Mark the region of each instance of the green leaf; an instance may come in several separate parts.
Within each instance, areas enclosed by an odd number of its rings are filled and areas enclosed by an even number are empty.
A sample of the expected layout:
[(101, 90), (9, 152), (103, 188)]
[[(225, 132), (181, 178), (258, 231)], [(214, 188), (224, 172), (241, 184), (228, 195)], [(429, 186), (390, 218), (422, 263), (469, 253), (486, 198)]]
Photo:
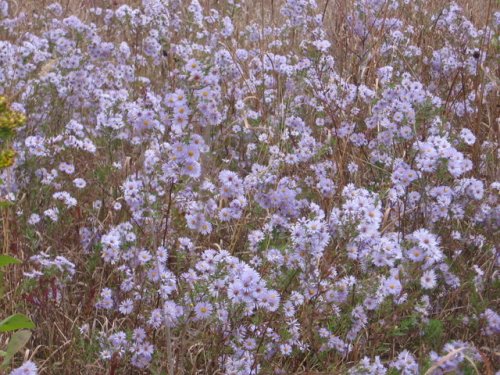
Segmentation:
[(35, 324), (26, 316), (22, 314), (15, 314), (8, 317), (0, 322), (0, 332), (7, 332), (20, 329), (28, 329), (35, 328)]
[(11, 338), (8, 344), (6, 349), (2, 366), (3, 367), (7, 366), (14, 355), (22, 349), (26, 344), (29, 340), (32, 334), (29, 330), (21, 330), (14, 333)]
[(3, 267), (12, 264), (20, 264), (23, 262), (13, 257), (6, 255), (0, 255), (0, 267)]
[(14, 205), (14, 203), (9, 201), (0, 201), (0, 208), (6, 208), (10, 207)]
[(3, 279), (4, 274), (1, 270), (0, 272), (0, 300), (4, 295), (5, 290), (4, 277)]

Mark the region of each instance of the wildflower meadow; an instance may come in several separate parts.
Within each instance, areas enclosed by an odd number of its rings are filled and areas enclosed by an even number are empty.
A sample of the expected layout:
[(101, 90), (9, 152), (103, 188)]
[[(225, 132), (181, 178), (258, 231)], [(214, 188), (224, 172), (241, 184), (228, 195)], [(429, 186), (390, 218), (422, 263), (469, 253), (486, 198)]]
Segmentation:
[(500, 375), (500, 113), (500, 6), (497, 0), (149, 0), (0, 0), (0, 374), (27, 375), (39, 374), (268, 375), (390, 375)]

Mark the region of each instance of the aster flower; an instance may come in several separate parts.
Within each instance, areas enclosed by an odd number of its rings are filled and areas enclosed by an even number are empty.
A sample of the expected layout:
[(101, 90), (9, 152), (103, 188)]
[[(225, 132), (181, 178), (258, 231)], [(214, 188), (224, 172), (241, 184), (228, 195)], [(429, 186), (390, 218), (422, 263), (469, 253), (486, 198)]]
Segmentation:
[(437, 285), (436, 276), (434, 270), (427, 270), (429, 271), (425, 271), (420, 279), (420, 281), (422, 288), (427, 289), (433, 289)]
[(134, 306), (133, 302), (131, 299), (127, 299), (120, 303), (119, 310), (120, 312), (125, 315), (129, 315), (133, 310)]
[(10, 375), (34, 375), (38, 374), (38, 369), (35, 363), (31, 361), (26, 361), (28, 362), (23, 363), (23, 365), (16, 369), (10, 372)]
[(403, 351), (399, 353), (397, 359), (390, 364), (391, 367), (399, 370), (404, 375), (415, 375), (419, 374), (419, 367), (416, 361), (414, 356), (409, 352), (407, 350), (403, 350)]
[(152, 327), (157, 329), (158, 328), (162, 325), (163, 320), (162, 311), (161, 309), (154, 309), (153, 311), (152, 309), (150, 316), (148, 320), (148, 324)]
[(33, 225), (35, 225), (41, 221), (40, 215), (33, 213), (28, 220), (28, 224)]
[(51, 208), (44, 211), (44, 216), (48, 217), (49, 218), (54, 222), (57, 222), (58, 220), (59, 215), (59, 211), (57, 207), (53, 207), (55, 208)]
[(199, 302), (194, 306), (195, 318), (196, 320), (200, 320), (208, 318), (212, 313), (213, 309), (213, 307), (210, 303), (206, 302)]
[(384, 282), (384, 286), (386, 293), (396, 296), (400, 294), (402, 289), (402, 286), (399, 280), (394, 278), (395, 277), (390, 277)]
[(425, 256), (425, 251), (424, 251), (418, 247), (412, 247), (409, 251), (408, 249), (407, 255), (409, 259), (415, 262), (419, 262), (424, 260)]
[(199, 163), (191, 161), (187, 161), (183, 166), (182, 169), (182, 173), (188, 176), (193, 178), (197, 178), (200, 177), (201, 173), (201, 167)]
[(173, 301), (166, 301), (163, 306), (163, 319), (166, 325), (171, 326), (171, 327), (176, 325), (181, 317), (183, 313), (183, 307), (178, 305)]
[(485, 310), (485, 311), (482, 315), (482, 316), (486, 321), (487, 324), (485, 330), (484, 329), (485, 334), (490, 335), (488, 336), (494, 335), (500, 333), (500, 315), (493, 310), (489, 308)]
[(80, 178), (77, 178), (73, 180), (74, 186), (78, 188), (78, 189), (82, 189), (85, 188), (86, 184), (86, 181), (84, 179)]
[(73, 164), (63, 162), (59, 164), (59, 170), (66, 173), (67, 174), (73, 174), (75, 170), (75, 168)]
[(462, 128), (460, 135), (461, 139), (468, 145), (472, 145), (475, 143), (476, 139), (476, 138), (469, 128)]
[(152, 258), (152, 256), (150, 252), (146, 250), (141, 250), (138, 254), (137, 258), (140, 264), (144, 264), (151, 260)]

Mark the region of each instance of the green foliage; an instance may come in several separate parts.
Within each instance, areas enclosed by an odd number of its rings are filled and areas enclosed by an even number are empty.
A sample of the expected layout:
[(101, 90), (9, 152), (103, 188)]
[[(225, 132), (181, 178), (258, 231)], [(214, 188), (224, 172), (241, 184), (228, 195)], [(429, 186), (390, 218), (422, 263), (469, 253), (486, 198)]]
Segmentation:
[(7, 208), (13, 206), (13, 203), (9, 201), (0, 201), (0, 209), (5, 208)]
[(102, 184), (106, 184), (107, 181), (113, 172), (113, 170), (111, 166), (107, 165), (101, 165), (94, 170), (94, 175), (97, 180)]
[(472, 286), (470, 289), (470, 302), (472, 306), (477, 313), (482, 313), (486, 309), (488, 305), (488, 301), (485, 300), (481, 298), (481, 296), (477, 293), (476, 289)]
[(400, 371), (394, 368), (390, 368), (387, 373), (387, 375), (399, 375), (400, 373)]
[(100, 349), (99, 343), (97, 339), (95, 339), (93, 335), (86, 336), (76, 327), (74, 331), (75, 342), (80, 354), (82, 358), (85, 362), (89, 362), (93, 360), (98, 354)]
[(6, 255), (0, 255), (0, 267), (4, 267), (11, 264), (18, 264), (22, 263), (21, 261), (13, 257)]
[(416, 326), (417, 328), (417, 320), (415, 316), (411, 316), (401, 321), (400, 325), (395, 327), (392, 332), (393, 337), (394, 336), (405, 336), (409, 334)]
[(87, 271), (89, 274), (93, 274), (93, 273), (100, 263), (101, 259), (100, 252), (102, 249), (102, 244), (98, 243), (94, 245), (93, 246), (93, 251), (88, 261), (85, 266), (86, 266)]
[(431, 368), (432, 364), (432, 363), (429, 358), (425, 358), (425, 360), (421, 363), (420, 368), (421, 373), (424, 374)]
[(8, 343), (6, 350), (0, 353), (0, 354), (4, 359), (0, 368), (5, 368), (10, 362), (14, 355), (22, 349), (26, 344), (29, 340), (32, 335), (30, 331), (26, 330), (21, 330), (14, 333)]
[[(12, 357), (24, 347), (31, 337), (31, 332), (25, 329), (31, 329), (35, 328), (35, 325), (30, 318), (23, 314), (16, 313), (0, 321), (0, 332), (10, 332), (15, 331), (9, 341), (5, 351), (0, 351), (0, 354), (4, 359), (0, 368), (5, 368), (9, 364)], [(6, 255), (0, 255), (0, 268), (10, 265), (23, 263), (21, 261), (13, 257)], [(4, 276), (1, 272), (0, 276)], [(2, 291), (2, 297), (3, 295), (3, 289)]]
[(434, 319), (430, 319), (427, 325), (424, 329), (424, 338), (426, 343), (430, 346), (435, 349), (439, 348), (442, 340), (443, 334), (443, 323), (439, 320)]
[(35, 328), (34, 323), (26, 316), (22, 314), (13, 314), (0, 322), (0, 332), (8, 332), (20, 329), (30, 329)]
[(284, 341), (288, 340), (292, 338), (292, 334), (290, 333), (288, 329), (284, 328), (281, 328), (279, 332), (279, 334), (283, 341)]
[(466, 375), (479, 375), (479, 373), (477, 367), (473, 366), (473, 364), (465, 360), (462, 366), (463, 374)]

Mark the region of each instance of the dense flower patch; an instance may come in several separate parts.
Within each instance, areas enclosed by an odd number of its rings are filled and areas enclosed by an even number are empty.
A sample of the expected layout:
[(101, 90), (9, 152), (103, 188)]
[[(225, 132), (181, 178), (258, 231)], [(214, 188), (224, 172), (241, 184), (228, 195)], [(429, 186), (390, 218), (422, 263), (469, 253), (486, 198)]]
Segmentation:
[(498, 32), (500, 14), (489, 0), (475, 12), (448, 1), (354, 0), (345, 3), (309, 0), (263, 1), (142, 0), (126, 2), (83, 2), (79, 4), (17, 4), (0, 1), (0, 91), (1, 105), (23, 119), (9, 143), (9, 161), (2, 152), (1, 192), (4, 251), (24, 260), (24, 270), (9, 273), (10, 292), (3, 309), (24, 310), (36, 324), (24, 364), (17, 356), (12, 374), (56, 373), (239, 374), (347, 373), (352, 374), (492, 374), (498, 369), (499, 300), (499, 232), (500, 218), (498, 169)]

